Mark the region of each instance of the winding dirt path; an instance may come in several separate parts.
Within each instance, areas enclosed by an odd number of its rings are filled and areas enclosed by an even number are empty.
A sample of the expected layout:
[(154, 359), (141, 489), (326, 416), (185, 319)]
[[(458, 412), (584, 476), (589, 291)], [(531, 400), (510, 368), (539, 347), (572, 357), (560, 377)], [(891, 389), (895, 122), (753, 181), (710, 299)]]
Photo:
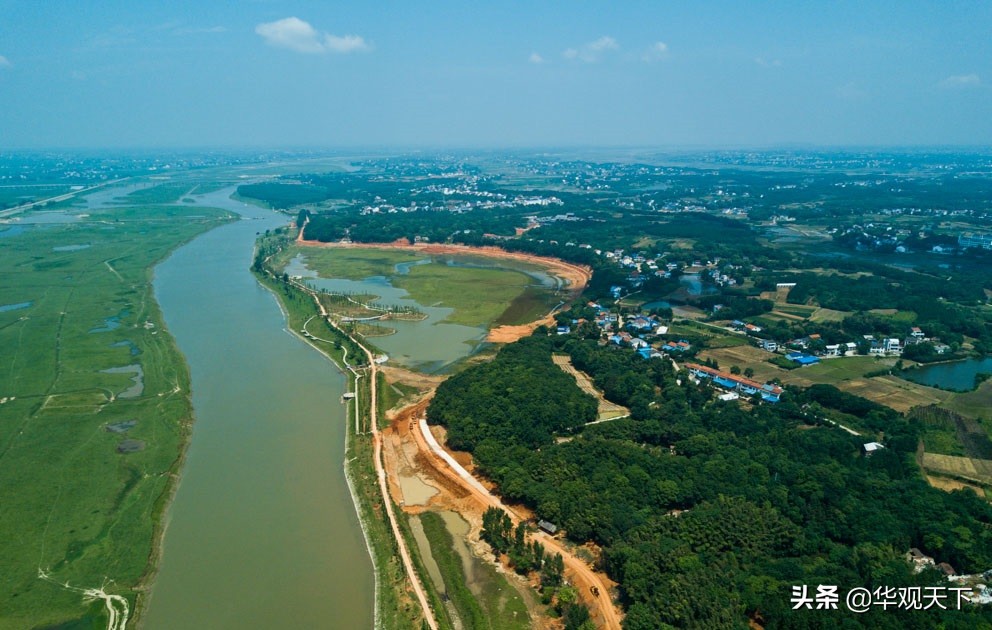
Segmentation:
[[(566, 575), (576, 588), (584, 603), (590, 608), (590, 612), (597, 623), (597, 627), (621, 630), (621, 616), (609, 595), (610, 591), (607, 582), (584, 561), (580, 559), (556, 539), (542, 532), (537, 532), (533, 536), (539, 539), (549, 553), (561, 553), (566, 569)], [(414, 438), (420, 452), (429, 457), (433, 468), (443, 474), (473, 497), (483, 510), (491, 506), (506, 510), (515, 524), (524, 519), (489, 491), (450, 454), (441, 447), (427, 425), (425, 417), (410, 418), (410, 433)]]

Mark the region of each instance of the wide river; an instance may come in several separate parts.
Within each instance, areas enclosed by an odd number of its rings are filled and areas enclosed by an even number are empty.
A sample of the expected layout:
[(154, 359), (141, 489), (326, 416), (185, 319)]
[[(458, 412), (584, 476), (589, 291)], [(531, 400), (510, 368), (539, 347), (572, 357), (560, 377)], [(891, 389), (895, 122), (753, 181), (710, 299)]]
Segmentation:
[(163, 557), (144, 622), (148, 629), (205, 628), (369, 628), (373, 622), (374, 590), (372, 566), (343, 473), (345, 408), (339, 402), (346, 382), (329, 361), (286, 331), (286, 322), (273, 295), (258, 285), (249, 270), (256, 233), (286, 224), (285, 216), (230, 200), (231, 189), (198, 197), (198, 204), (229, 209), (247, 219), (220, 227), (183, 246), (155, 269), (154, 288), (169, 328), (190, 365), (195, 423), (180, 486), (169, 512)]

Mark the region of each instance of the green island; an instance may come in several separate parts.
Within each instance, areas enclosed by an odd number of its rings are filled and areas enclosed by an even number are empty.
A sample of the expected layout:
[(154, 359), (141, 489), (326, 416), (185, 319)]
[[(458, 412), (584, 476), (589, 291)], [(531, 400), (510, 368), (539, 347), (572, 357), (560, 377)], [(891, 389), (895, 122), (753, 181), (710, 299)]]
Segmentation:
[(105, 601), (93, 596), (84, 609), (83, 591), (107, 591), (124, 599), (112, 603), (125, 618), (156, 568), (163, 521), (189, 439), (192, 416), (189, 375), (183, 358), (167, 331), (152, 292), (151, 268), (179, 245), (232, 218), (227, 212), (202, 208), (129, 205), (96, 211), (75, 222), (41, 225), (4, 238), (0, 250), (0, 343), (4, 358), (0, 386), (0, 532), (5, 542), (0, 548), (0, 627), (93, 627), (104, 614)]

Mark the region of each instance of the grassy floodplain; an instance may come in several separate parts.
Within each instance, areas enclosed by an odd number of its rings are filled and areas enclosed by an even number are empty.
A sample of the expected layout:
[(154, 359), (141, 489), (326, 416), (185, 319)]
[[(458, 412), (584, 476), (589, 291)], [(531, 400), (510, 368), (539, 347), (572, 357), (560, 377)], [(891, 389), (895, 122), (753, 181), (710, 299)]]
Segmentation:
[[(516, 269), (447, 265), (449, 257), (461, 262), (461, 257), (440, 256), (432, 258), (421, 253), (370, 247), (357, 249), (318, 248), (293, 246), (285, 251), (275, 263), (279, 269), (296, 255), (303, 255), (309, 268), (317, 272), (321, 277), (360, 280), (373, 276), (386, 276), (395, 287), (406, 290), (414, 300), (423, 306), (441, 306), (455, 309), (445, 322), (483, 328), (494, 323), (515, 325), (530, 322), (546, 314), (555, 303), (548, 298), (548, 292), (533, 288), (534, 279)], [(430, 260), (432, 264), (413, 264), (405, 275), (397, 273), (395, 265)]]
[[(180, 244), (232, 217), (218, 210), (179, 207), (125, 208), (94, 212), (80, 222), (29, 227), (0, 240), (0, 305), (27, 304), (21, 308), (0, 312), (0, 401), (0, 486), (0, 628), (44, 627), (76, 620), (85, 628), (104, 617), (103, 602), (85, 604), (81, 594), (58, 585), (67, 582), (76, 588), (96, 588), (127, 597), (133, 612), (136, 593), (155, 566), (158, 529), (190, 430), (191, 412), (188, 368), (165, 327), (151, 289), (152, 266)], [(117, 450), (128, 439), (137, 451), (124, 453)], [(106, 372), (140, 365), (140, 379), (134, 371)], [(51, 580), (39, 579), (39, 570), (49, 573)]]

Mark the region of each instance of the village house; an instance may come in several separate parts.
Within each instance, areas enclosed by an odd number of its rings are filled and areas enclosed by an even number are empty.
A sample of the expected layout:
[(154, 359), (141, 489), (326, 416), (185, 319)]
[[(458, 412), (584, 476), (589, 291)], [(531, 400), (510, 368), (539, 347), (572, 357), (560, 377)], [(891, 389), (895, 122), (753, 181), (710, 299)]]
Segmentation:
[(884, 449), (884, 445), (877, 442), (871, 442), (863, 444), (862, 449), (863, 452), (866, 457), (871, 455), (880, 450)]
[(538, 528), (550, 535), (554, 536), (557, 532), (558, 528), (555, 524), (545, 520), (538, 520)]
[(933, 558), (924, 554), (922, 551), (914, 547), (909, 550), (906, 555), (906, 561), (913, 566), (913, 573), (921, 573), (925, 568), (936, 566)]
[(705, 366), (693, 363), (685, 363), (686, 367), (693, 376), (700, 380), (708, 380), (723, 389), (736, 392), (741, 395), (750, 396), (759, 394), (764, 401), (774, 403), (779, 402), (783, 390), (780, 386), (769, 383), (763, 383)]
[(762, 349), (771, 352), (776, 352), (778, 348), (778, 344), (776, 341), (767, 339), (761, 339), (759, 344)]
[(685, 340), (681, 340), (677, 342), (668, 341), (660, 349), (666, 352), (677, 352), (682, 353), (691, 349), (691, 344)]
[(786, 354), (786, 359), (797, 363), (801, 366), (807, 366), (816, 364), (821, 361), (818, 357), (799, 352), (793, 352)]
[(638, 316), (626, 322), (626, 327), (632, 329), (640, 331), (653, 329), (655, 326), (654, 320), (650, 318), (642, 316)]

